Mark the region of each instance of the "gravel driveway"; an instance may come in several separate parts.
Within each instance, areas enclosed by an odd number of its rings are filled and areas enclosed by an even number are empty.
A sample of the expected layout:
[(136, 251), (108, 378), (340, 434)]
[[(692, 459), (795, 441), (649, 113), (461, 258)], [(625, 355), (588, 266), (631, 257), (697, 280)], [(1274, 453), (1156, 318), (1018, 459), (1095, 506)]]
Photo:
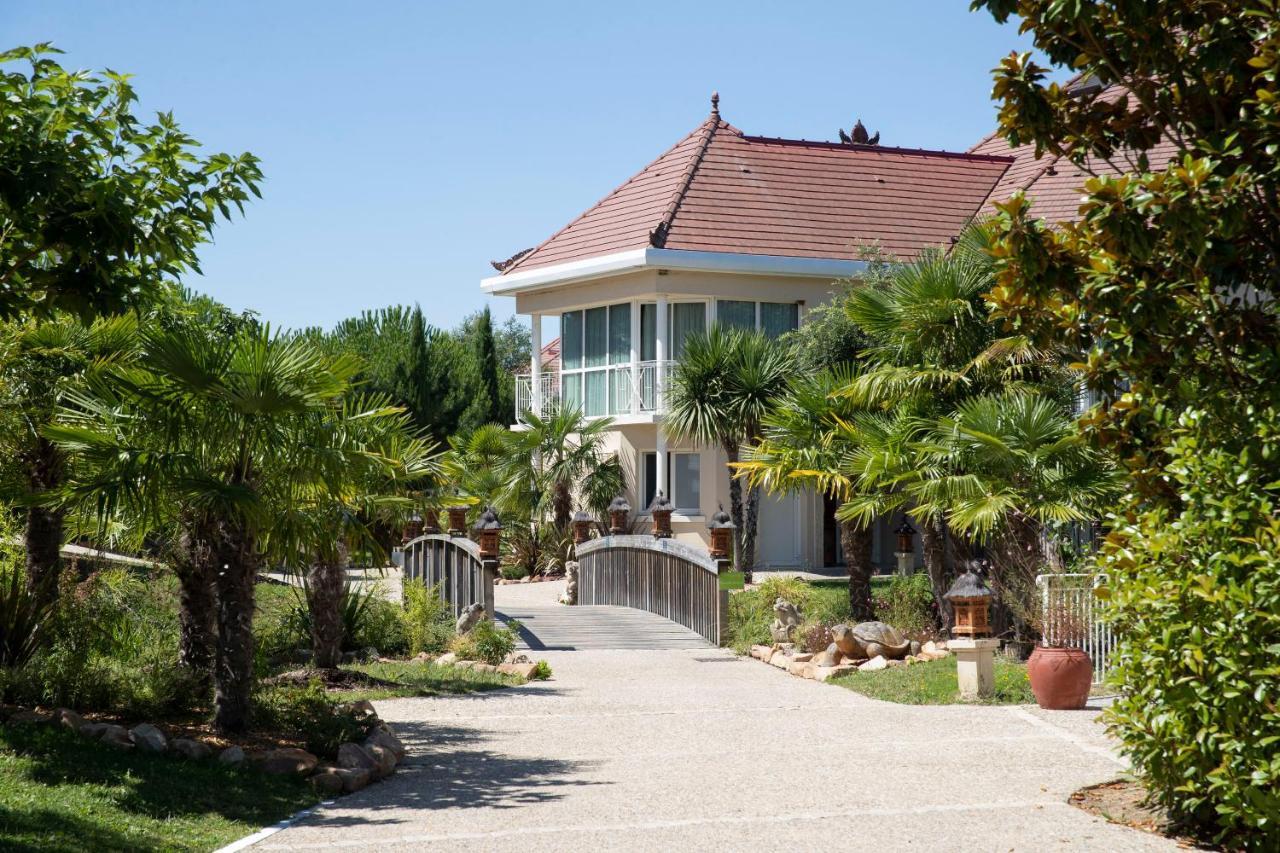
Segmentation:
[[(498, 692), (440, 699), (403, 699), (377, 703), (379, 712), (407, 742), (412, 756), (392, 778), (321, 809), (253, 849), (504, 850), (749, 850), (1128, 851), (1177, 849), (1164, 839), (1108, 824), (1066, 804), (1071, 791), (1115, 777), (1123, 770), (1091, 712), (1050, 713), (1031, 707), (912, 707), (878, 702), (843, 689), (790, 676), (772, 667), (713, 648), (556, 650), (556, 637), (542, 637), (554, 680)], [(498, 610), (525, 611), (553, 602), (561, 584), (498, 587)]]

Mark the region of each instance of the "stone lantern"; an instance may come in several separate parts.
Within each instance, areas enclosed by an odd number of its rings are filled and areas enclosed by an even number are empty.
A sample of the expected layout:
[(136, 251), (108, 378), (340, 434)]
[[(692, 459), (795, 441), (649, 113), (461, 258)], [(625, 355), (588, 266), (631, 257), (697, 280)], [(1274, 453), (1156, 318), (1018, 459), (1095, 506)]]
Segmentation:
[(423, 527), (422, 532), (426, 534), (438, 534), (441, 532), (439, 516), (439, 510), (435, 507), (424, 509), (423, 516)]
[(948, 643), (948, 648), (956, 654), (959, 690), (963, 698), (985, 698), (994, 695), (994, 655), (1000, 640), (990, 637), (989, 608), (993, 593), (981, 577), (981, 563), (972, 560), (944, 597), (952, 604), (954, 611), (953, 639)]
[(625, 496), (619, 495), (611, 503), (608, 508), (608, 512), (610, 520), (610, 535), (625, 535), (628, 531), (627, 521), (631, 508)]
[(460, 504), (447, 507), (446, 511), (448, 516), (449, 534), (453, 536), (461, 536), (466, 534), (467, 530), (466, 514), (468, 510), (468, 506)]
[(895, 553), (898, 563), (897, 567), (899, 576), (908, 576), (914, 572), (914, 536), (916, 532), (904, 516), (902, 524), (894, 530), (897, 541), (897, 549)]
[(500, 533), (503, 528), (494, 510), (490, 507), (486, 507), (473, 528), (474, 537), (480, 547), (481, 558), (487, 560), (497, 560), (499, 553)]
[(718, 511), (712, 516), (708, 525), (710, 532), (710, 555), (713, 559), (724, 560), (729, 558), (732, 547), (732, 533), (735, 528), (730, 516), (721, 505)]
[(671, 517), (675, 506), (659, 490), (650, 509), (652, 519), (653, 531), (652, 535), (657, 539), (672, 538)]
[(590, 535), (591, 527), (594, 522), (593, 518), (587, 513), (583, 511), (577, 511), (572, 518), (573, 538), (575, 546), (586, 542), (590, 539)]
[(423, 517), (416, 511), (414, 511), (405, 525), (402, 537), (402, 543), (407, 543), (417, 538), (423, 534)]

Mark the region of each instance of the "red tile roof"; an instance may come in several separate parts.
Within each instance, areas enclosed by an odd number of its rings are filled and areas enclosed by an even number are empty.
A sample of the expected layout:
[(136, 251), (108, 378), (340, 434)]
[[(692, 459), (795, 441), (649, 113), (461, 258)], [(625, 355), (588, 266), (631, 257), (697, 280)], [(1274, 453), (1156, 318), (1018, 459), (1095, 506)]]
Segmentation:
[(706, 121), (651, 164), (531, 252), (503, 267), (502, 274), (651, 246), (679, 250), (844, 259), (856, 258), (862, 246), (877, 242), (890, 255), (908, 259), (927, 246), (945, 244), (980, 208), (1013, 160), (1008, 157), (748, 136), (721, 119), (715, 106)]

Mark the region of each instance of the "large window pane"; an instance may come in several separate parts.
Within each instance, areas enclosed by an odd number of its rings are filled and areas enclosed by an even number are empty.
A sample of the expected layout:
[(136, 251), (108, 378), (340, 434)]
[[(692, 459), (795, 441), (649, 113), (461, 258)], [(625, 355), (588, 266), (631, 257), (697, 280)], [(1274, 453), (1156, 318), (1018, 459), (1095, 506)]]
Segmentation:
[(768, 337), (775, 338), (796, 328), (798, 324), (798, 305), (794, 303), (761, 303), (761, 328)]
[(651, 361), (656, 359), (656, 304), (652, 303), (641, 304), (641, 361)]
[(631, 334), (631, 306), (627, 304), (609, 306), (609, 326), (608, 341), (610, 360), (610, 364), (621, 364), (630, 362)]
[(646, 512), (653, 502), (656, 496), (657, 482), (657, 453), (647, 452), (643, 454), (644, 460), (644, 504), (639, 511)]
[(561, 356), (563, 369), (575, 369), (582, 366), (582, 312), (576, 311), (562, 314), (561, 321)]
[(717, 304), (717, 323), (726, 328), (753, 331), (756, 327), (756, 303), (748, 301), (721, 300)]
[(585, 373), (585, 403), (584, 412), (586, 416), (601, 416), (607, 414), (607, 371), (589, 371)]
[(595, 308), (585, 311), (585, 366), (590, 367), (607, 364), (608, 342), (607, 308)]
[(562, 407), (567, 410), (582, 410), (583, 403), (582, 396), (582, 374), (562, 374)]
[(699, 469), (700, 455), (695, 453), (671, 454), (673, 502), (678, 510), (696, 514), (700, 512), (700, 492)]
[(670, 306), (672, 315), (671, 326), (671, 359), (678, 359), (682, 357), (685, 339), (692, 335), (705, 332), (706, 321), (705, 317), (706, 307), (704, 303), (677, 303)]

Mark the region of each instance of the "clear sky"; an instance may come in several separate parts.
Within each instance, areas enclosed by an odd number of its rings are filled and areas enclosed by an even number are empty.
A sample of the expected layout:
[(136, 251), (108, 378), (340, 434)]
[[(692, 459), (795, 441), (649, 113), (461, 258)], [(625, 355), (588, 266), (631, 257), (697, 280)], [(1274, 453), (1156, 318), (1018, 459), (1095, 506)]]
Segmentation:
[(212, 150), (252, 151), (264, 161), (263, 198), (216, 232), (216, 243), (202, 250), (204, 274), (187, 282), (236, 309), (253, 308), (274, 324), (327, 326), (367, 308), (418, 301), (433, 324), (448, 327), (489, 301), (499, 319), (512, 314), (513, 300), (481, 296), (478, 281), (493, 272), (488, 263), (540, 242), (703, 121), (712, 89), (720, 92), (723, 118), (751, 134), (831, 140), (858, 117), (888, 145), (964, 150), (994, 128), (989, 71), (1008, 51), (1029, 46), (1013, 26), (998, 27), (986, 13), (969, 13), (967, 0), (650, 2), (331, 2), (324, 0), (0, 0), (0, 34), (5, 47), (50, 40), (66, 51), (64, 65), (133, 72), (144, 110), (173, 110), (184, 128)]

